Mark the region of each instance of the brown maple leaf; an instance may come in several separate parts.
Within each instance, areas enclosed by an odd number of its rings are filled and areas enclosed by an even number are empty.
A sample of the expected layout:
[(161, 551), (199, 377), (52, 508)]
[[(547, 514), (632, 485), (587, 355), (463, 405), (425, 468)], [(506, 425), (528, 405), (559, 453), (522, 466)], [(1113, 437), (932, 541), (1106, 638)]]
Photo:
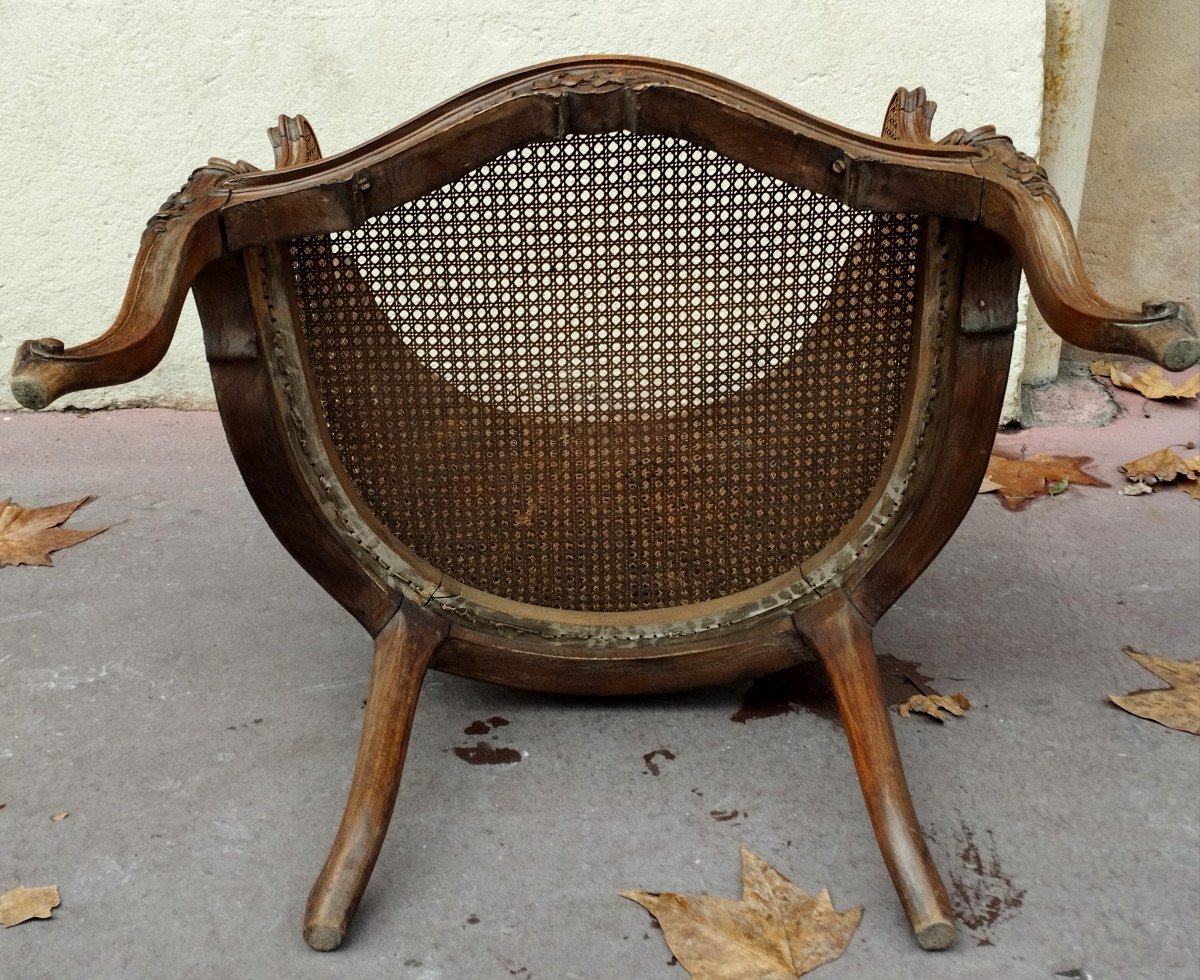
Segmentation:
[(969, 700), (962, 694), (947, 695), (935, 694), (915, 694), (897, 707), (901, 717), (908, 717), (912, 713), (922, 713), (927, 714), (943, 724), (946, 720), (941, 710), (949, 711), (952, 715), (960, 717), (971, 707)]
[(1165, 377), (1161, 367), (1151, 366), (1135, 374), (1128, 373), (1129, 364), (1112, 362), (1107, 360), (1097, 360), (1090, 363), (1089, 368), (1094, 377), (1108, 377), (1115, 385), (1141, 393), (1146, 399), (1159, 400), (1166, 398), (1188, 399), (1200, 396), (1200, 374), (1195, 374), (1177, 383)]
[(1039, 454), (1030, 458), (1017, 459), (994, 453), (990, 457), (985, 477), (978, 493), (996, 492), (1005, 507), (1013, 511), (1019, 510), (1036, 496), (1061, 493), (1070, 484), (1106, 487), (1110, 485), (1082, 468), (1092, 460), (1086, 456), (1066, 456)]
[(25, 508), (6, 499), (0, 503), (0, 567), (8, 565), (53, 565), (48, 553), (77, 544), (108, 529), (104, 527), (86, 530), (73, 530), (58, 526), (68, 520), (75, 510), (94, 498), (86, 497), (79, 500), (40, 508)]
[(669, 949), (695, 980), (740, 980), (747, 977), (762, 980), (793, 980), (843, 954), (864, 913), (861, 906), (837, 913), (825, 889), (816, 896), (809, 895), (744, 847), (742, 851), (742, 901), (702, 895), (632, 891), (620, 893), (645, 907), (661, 925)]
[(1176, 661), (1163, 658), (1126, 646), (1122, 650), (1140, 665), (1171, 685), (1167, 688), (1143, 689), (1124, 695), (1109, 695), (1110, 700), (1124, 710), (1140, 717), (1155, 721), (1167, 727), (1200, 735), (1200, 661)]
[(43, 919), (52, 918), (52, 910), (60, 904), (60, 898), (57, 886), (51, 886), (33, 888), (17, 887), (0, 895), (0, 924), (7, 928), (35, 918)]

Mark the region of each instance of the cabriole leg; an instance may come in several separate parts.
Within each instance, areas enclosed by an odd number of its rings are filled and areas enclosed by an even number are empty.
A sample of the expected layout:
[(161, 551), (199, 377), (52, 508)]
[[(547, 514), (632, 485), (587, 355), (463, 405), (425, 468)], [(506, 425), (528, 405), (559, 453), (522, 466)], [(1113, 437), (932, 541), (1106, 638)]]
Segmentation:
[(405, 604), (376, 637), (372, 672), (356, 764), (342, 820), (328, 858), (308, 897), (303, 938), (312, 949), (324, 951), (336, 949), (342, 942), (369, 879), (386, 834), (399, 787), (419, 691), (431, 657), (445, 635), (445, 624), (435, 616)]
[(843, 594), (835, 593), (796, 613), (793, 620), (799, 633), (820, 658), (828, 674), (847, 735), (865, 801), (884, 860), (917, 939), (923, 949), (946, 949), (955, 939), (953, 915), (946, 889), (932, 860), (912, 804), (875, 659), (871, 627)]

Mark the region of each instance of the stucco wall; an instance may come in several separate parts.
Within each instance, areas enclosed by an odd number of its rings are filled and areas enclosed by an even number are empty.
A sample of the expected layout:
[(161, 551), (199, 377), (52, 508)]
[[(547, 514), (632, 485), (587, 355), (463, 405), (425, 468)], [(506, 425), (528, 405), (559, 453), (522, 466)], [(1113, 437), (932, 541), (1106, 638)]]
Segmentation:
[[(1041, 113), (1044, 10), (1040, 0), (987, 4), (962, 0), (857, 0), (761, 0), (753, 2), (670, 0), (583, 3), (458, 0), (401, 5), (379, 0), (264, 0), (251, 6), (220, 0), (199, 4), (53, 0), (47, 4), (0, 2), (0, 114), (6, 130), (0, 153), (5, 220), (0, 239), (0, 362), (6, 368), (19, 339), (56, 335), (70, 346), (99, 334), (117, 309), (144, 221), (195, 166), (212, 154), (270, 166), (271, 152), (264, 131), (280, 112), (307, 114), (327, 153), (347, 148), (476, 82), (513, 68), (564, 55), (599, 51), (633, 53), (686, 62), (739, 80), (841, 123), (875, 133), (894, 87), (924, 85), (941, 106), (934, 133), (991, 122), (1028, 152), (1037, 153)], [(118, 404), (209, 405), (211, 392), (195, 315), (189, 302), (171, 351), (161, 366), (136, 384), (70, 396), (59, 404), (92, 407)], [(6, 381), (0, 388), (0, 407), (13, 407)]]
[[(1170, 299), (1186, 301), (1196, 314), (1200, 275), (1200, 3), (1195, 0), (1157, 0), (1152, 5), (1133, 0), (1112, 0), (1096, 103), (1089, 159), (1079, 224), (1079, 237), (1087, 270), (1107, 296), (1137, 310), (1144, 299)], [(1070, 348), (1066, 356), (1084, 356)]]

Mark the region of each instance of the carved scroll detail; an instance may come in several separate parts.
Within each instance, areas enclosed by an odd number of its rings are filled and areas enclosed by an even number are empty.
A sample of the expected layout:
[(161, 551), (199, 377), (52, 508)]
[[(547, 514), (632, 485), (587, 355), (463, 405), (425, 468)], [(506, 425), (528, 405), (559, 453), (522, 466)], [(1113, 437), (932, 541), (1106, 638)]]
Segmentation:
[(268, 129), (268, 134), (274, 150), (275, 164), (276, 169), (305, 164), (321, 159), (321, 151), (314, 130), (303, 115), (291, 116), (280, 114), (277, 125)]
[(1044, 168), (1032, 157), (1016, 149), (1010, 137), (997, 133), (994, 126), (986, 125), (972, 130), (956, 129), (941, 138), (938, 143), (946, 145), (966, 145), (982, 150), (986, 161), (998, 165), (1010, 179), (1017, 181), (1034, 197), (1049, 196), (1055, 201), (1059, 200)]
[(1029, 155), (1017, 150), (1009, 137), (997, 133), (994, 126), (986, 125), (970, 130), (957, 128), (934, 142), (932, 135), (932, 123), (938, 104), (928, 99), (922, 86), (910, 91), (901, 86), (893, 95), (886, 110), (881, 134), (883, 138), (899, 142), (923, 144), (967, 146), (979, 150), (982, 158), (977, 165), (994, 167), (994, 175), (1014, 180), (1035, 197), (1048, 196), (1057, 201), (1058, 197), (1043, 167)]
[(180, 190), (170, 195), (148, 222), (142, 238), (143, 244), (151, 237), (162, 233), (173, 220), (186, 214), (196, 200), (206, 195), (231, 176), (258, 171), (257, 167), (243, 160), (233, 162), (220, 158), (210, 158), (207, 164), (193, 171)]
[(881, 134), (883, 138), (898, 142), (933, 143), (931, 132), (932, 121), (936, 111), (937, 103), (928, 99), (922, 86), (910, 91), (900, 86), (893, 95), (886, 110)]

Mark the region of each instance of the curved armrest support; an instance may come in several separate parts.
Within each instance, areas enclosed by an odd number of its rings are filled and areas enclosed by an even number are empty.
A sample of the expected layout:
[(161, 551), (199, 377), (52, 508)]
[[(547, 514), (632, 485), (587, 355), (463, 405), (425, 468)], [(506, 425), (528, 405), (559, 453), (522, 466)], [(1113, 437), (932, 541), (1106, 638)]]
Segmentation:
[(1071, 224), (1048, 182), (1039, 194), (1033, 182), (1009, 181), (1019, 185), (1009, 190), (994, 183), (985, 184), (982, 223), (1006, 237), (1021, 263), (1038, 309), (1051, 328), (1068, 342), (1088, 350), (1146, 358), (1173, 372), (1183, 370), (1200, 361), (1200, 339), (1196, 336), (1189, 310), (1182, 303), (1145, 301), (1140, 311), (1129, 311), (1109, 303), (1098, 294), (1087, 277)]
[[(980, 223), (1004, 237), (1019, 259), (1038, 309), (1052, 329), (1069, 342), (1090, 351), (1145, 357), (1170, 370), (1182, 370), (1200, 361), (1200, 339), (1196, 335), (1190, 313), (1184, 305), (1174, 302), (1145, 302), (1140, 312), (1124, 310), (1100, 298), (1086, 275), (1071, 224), (1044, 169), (1029, 156), (1016, 150), (1008, 137), (998, 134), (991, 125), (969, 131), (958, 129), (939, 140), (938, 144), (971, 146), (981, 152), (972, 165), (984, 180)], [(926, 98), (924, 90), (900, 88), (892, 98), (885, 115), (882, 136), (900, 142), (932, 144), (931, 126), (936, 104)]]
[(1146, 358), (1172, 371), (1183, 370), (1200, 361), (1200, 340), (1193, 331), (1191, 315), (1184, 305), (1172, 301), (1144, 302), (1140, 311), (1129, 311), (1109, 303), (1098, 294), (1087, 277), (1071, 223), (1042, 167), (1029, 157), (1015, 150), (1009, 138), (996, 134), (991, 126), (967, 133), (956, 131), (942, 141), (964, 142), (984, 149), (984, 155), (975, 168), (989, 179), (984, 185), (981, 222), (1007, 239), (1021, 263), (1038, 309), (1051, 328), (1068, 342), (1088, 350)]
[(109, 330), (95, 339), (70, 349), (55, 338), (25, 341), (18, 347), (10, 381), (15, 398), (26, 408), (41, 409), (65, 393), (126, 382), (145, 375), (160, 362), (170, 344), (187, 289), (203, 267), (224, 252), (217, 213), (229, 194), (220, 187), (229, 176), (255, 169), (249, 164), (215, 159), (193, 173), (181, 190), (169, 198), (149, 222), (143, 236), (122, 306)]

